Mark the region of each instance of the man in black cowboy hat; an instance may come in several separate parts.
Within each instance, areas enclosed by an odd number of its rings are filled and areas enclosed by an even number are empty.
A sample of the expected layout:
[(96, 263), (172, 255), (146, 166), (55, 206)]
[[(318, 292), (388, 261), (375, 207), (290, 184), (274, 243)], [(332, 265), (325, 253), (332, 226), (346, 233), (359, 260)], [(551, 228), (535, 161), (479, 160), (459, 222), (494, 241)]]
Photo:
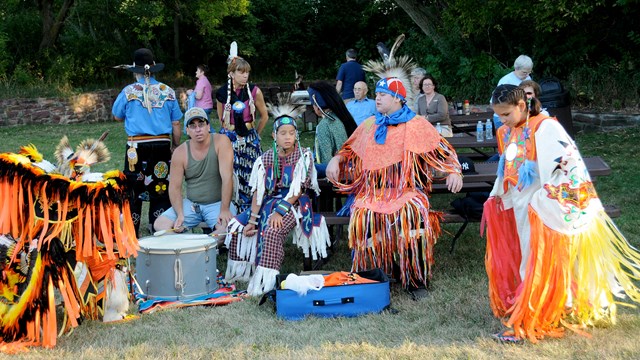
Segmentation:
[(172, 148), (179, 145), (182, 132), (180, 121), (183, 115), (173, 89), (155, 79), (154, 74), (164, 69), (164, 64), (156, 64), (151, 50), (143, 48), (134, 51), (134, 64), (126, 67), (135, 74), (136, 82), (125, 87), (118, 96), (112, 108), (112, 113), (116, 121), (124, 121), (127, 137), (127, 147), (124, 171), (132, 193), (131, 210), (137, 234), (139, 235), (142, 201), (150, 201), (149, 224), (153, 224), (158, 216), (171, 207), (168, 192), (169, 170)]

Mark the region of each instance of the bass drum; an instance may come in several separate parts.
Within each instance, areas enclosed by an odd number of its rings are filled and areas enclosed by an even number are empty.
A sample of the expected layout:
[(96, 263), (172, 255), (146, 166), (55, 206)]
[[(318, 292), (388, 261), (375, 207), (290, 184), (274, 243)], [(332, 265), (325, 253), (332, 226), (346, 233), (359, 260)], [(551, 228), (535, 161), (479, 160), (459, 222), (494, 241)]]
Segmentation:
[(167, 235), (146, 237), (139, 240), (140, 250), (136, 262), (136, 279), (148, 298), (161, 298), (169, 300), (186, 300), (212, 293), (218, 289), (216, 260), (217, 253), (216, 240), (208, 235), (194, 234), (171, 234)]

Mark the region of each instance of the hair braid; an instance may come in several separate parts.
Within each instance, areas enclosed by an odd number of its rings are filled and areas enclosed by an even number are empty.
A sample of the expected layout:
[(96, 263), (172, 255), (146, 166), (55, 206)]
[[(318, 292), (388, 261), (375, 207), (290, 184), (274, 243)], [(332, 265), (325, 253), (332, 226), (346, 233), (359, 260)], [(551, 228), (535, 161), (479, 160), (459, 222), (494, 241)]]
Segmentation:
[(504, 84), (496, 87), (492, 95), (492, 104), (507, 104), (517, 106), (520, 100), (524, 101), (527, 106), (528, 115), (535, 116), (539, 114), (541, 110), (541, 105), (538, 99), (535, 98), (527, 99), (524, 89), (510, 84)]

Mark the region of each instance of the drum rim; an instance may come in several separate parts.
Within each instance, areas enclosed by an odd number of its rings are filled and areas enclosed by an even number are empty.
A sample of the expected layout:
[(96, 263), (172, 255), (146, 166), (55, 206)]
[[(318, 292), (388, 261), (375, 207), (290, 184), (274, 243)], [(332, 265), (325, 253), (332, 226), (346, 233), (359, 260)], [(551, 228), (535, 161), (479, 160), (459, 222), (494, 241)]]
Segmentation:
[[(160, 237), (149, 236), (141, 239), (139, 241), (140, 250), (147, 254), (185, 254), (197, 252), (204, 250), (215, 249), (217, 254), (217, 239), (208, 235), (198, 234), (172, 234), (170, 235), (163, 235), (167, 237), (177, 239), (186, 235), (194, 236), (194, 239), (183, 239), (183, 242), (178, 244), (172, 244), (174, 245), (179, 245), (182, 247), (167, 247), (171, 245), (170, 243), (166, 247), (158, 248), (156, 243), (152, 246), (145, 246), (141, 242), (146, 239), (154, 239), (160, 242)], [(190, 241), (201, 241), (206, 239), (208, 243), (200, 243), (191, 245), (183, 243)]]
[(214, 250), (217, 255), (217, 248), (214, 246), (206, 247), (208, 246), (198, 246), (200, 247), (187, 248), (177, 249), (179, 248), (169, 249), (153, 249), (141, 248), (141, 252), (145, 254), (164, 255), (177, 255), (195, 253), (205, 251)]

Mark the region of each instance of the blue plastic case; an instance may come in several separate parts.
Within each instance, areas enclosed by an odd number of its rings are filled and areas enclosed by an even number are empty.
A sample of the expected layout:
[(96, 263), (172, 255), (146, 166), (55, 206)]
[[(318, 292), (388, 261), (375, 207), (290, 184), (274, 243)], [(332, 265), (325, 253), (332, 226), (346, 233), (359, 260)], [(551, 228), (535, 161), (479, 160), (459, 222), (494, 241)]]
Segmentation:
[(311, 290), (304, 296), (298, 295), (295, 291), (279, 288), (282, 281), (286, 279), (287, 274), (278, 275), (276, 284), (278, 284), (275, 293), (276, 314), (280, 318), (288, 320), (300, 320), (309, 315), (321, 317), (354, 317), (370, 313), (378, 313), (388, 308), (390, 304), (390, 294), (389, 279), (380, 268), (356, 273), (364, 278), (378, 281), (377, 283), (357, 284), (324, 287), (318, 291)]

